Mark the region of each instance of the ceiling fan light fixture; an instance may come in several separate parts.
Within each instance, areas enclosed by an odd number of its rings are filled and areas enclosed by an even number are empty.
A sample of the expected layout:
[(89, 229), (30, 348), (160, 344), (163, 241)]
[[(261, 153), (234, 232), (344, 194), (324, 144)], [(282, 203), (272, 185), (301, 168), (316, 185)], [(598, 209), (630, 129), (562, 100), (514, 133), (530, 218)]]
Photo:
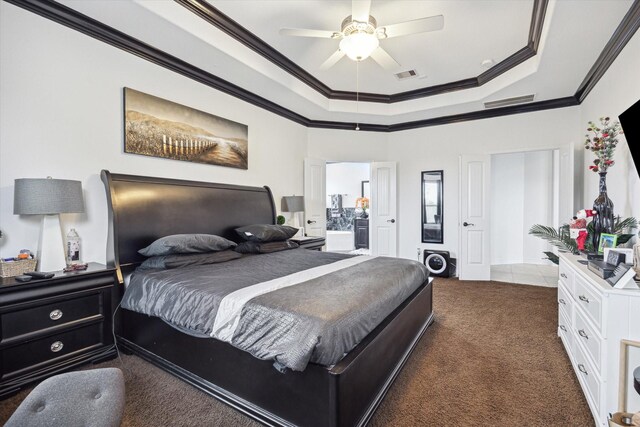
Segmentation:
[(343, 52), (351, 59), (355, 61), (361, 61), (369, 57), (374, 50), (379, 47), (379, 41), (376, 35), (365, 32), (357, 32), (348, 35), (340, 41), (339, 49)]

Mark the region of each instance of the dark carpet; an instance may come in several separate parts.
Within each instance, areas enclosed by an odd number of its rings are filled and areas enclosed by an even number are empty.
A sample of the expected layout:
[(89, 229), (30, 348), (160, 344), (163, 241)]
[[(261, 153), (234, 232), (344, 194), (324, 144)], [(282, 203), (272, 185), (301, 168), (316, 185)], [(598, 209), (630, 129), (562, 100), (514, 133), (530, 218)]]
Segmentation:
[[(435, 323), (429, 328), (372, 419), (370, 426), (517, 426), (583, 426), (594, 425), (589, 409), (556, 332), (557, 320), (556, 289), (496, 282), (462, 282), (452, 279), (436, 279), (434, 286)], [(125, 375), (127, 399), (123, 426), (257, 426), (255, 422), (198, 390), (134, 356), (122, 356), (122, 363), (117, 359), (96, 366), (114, 366), (122, 368)], [(4, 423), (29, 391), (25, 390), (0, 403), (0, 424)]]

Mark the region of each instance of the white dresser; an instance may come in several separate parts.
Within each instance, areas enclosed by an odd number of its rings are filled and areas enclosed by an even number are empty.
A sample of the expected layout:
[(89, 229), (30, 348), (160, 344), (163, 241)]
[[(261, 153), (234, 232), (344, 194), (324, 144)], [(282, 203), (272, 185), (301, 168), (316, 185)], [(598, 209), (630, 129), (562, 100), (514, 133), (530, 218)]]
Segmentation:
[[(607, 425), (608, 414), (618, 411), (618, 392), (620, 339), (640, 340), (640, 290), (621, 290), (615, 289), (577, 261), (585, 258), (569, 254), (560, 254), (558, 298), (559, 312), (558, 334), (564, 345), (585, 395), (597, 425), (603, 426)], [(640, 405), (640, 398), (629, 383), (628, 396), (628, 406)], [(630, 410), (640, 410), (639, 406), (626, 408)], [(637, 355), (630, 360), (637, 360)]]

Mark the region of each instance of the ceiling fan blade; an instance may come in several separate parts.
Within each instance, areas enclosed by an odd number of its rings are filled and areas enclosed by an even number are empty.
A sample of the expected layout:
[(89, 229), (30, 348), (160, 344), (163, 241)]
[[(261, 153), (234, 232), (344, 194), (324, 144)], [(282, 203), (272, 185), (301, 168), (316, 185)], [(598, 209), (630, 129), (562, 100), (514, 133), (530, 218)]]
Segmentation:
[(336, 39), (342, 37), (342, 33), (338, 32), (326, 30), (301, 29), (291, 28), (283, 28), (279, 30), (279, 34), (285, 36), (308, 37)]
[(370, 13), (371, 0), (352, 0), (352, 20), (363, 22), (368, 22)]
[(425, 32), (442, 30), (444, 27), (444, 18), (442, 14), (434, 16), (385, 26), (378, 29), (384, 35), (380, 38), (387, 38), (396, 37)]
[(373, 51), (370, 56), (375, 61), (383, 68), (388, 71), (394, 71), (400, 68), (400, 64), (396, 61), (381, 47), (379, 47)]
[(321, 70), (326, 70), (336, 64), (345, 54), (340, 50), (338, 50), (332, 54), (320, 67)]

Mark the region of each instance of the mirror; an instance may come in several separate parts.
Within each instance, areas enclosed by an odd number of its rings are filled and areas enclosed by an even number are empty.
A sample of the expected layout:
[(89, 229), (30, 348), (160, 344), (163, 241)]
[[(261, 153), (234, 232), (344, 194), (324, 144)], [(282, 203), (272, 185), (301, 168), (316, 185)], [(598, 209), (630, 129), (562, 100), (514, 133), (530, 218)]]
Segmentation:
[(422, 243), (443, 243), (443, 170), (437, 171), (422, 171)]
[(366, 180), (367, 181), (361, 181), (361, 197), (365, 197), (369, 199), (370, 199), (370, 181)]

